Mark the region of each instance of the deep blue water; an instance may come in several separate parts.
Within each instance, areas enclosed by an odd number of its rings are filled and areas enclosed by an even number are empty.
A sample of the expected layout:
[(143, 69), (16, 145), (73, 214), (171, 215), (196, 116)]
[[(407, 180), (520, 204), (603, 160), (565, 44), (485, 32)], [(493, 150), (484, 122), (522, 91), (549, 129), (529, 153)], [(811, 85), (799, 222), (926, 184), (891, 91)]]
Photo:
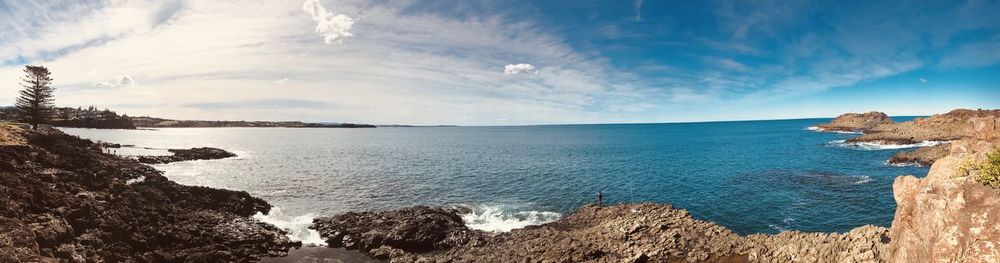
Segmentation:
[(864, 224), (890, 225), (895, 207), (891, 189), (893, 178), (900, 175), (925, 176), (927, 168), (889, 166), (884, 163), (896, 150), (863, 150), (838, 146), (829, 143), (858, 135), (814, 132), (804, 129), (830, 119), (654, 124), (342, 129), (226, 128), (195, 128), (124, 131), (114, 130), (63, 129), (69, 133), (92, 139), (157, 148), (219, 147), (236, 152), (239, 158), (178, 163), (155, 166), (180, 183), (244, 190), (261, 197), (292, 215), (311, 213), (330, 215), (346, 211), (393, 208), (421, 204), (468, 204), (508, 211), (550, 211), (565, 213), (594, 200), (596, 191), (603, 191), (608, 202), (664, 202), (689, 210), (694, 217), (724, 225), (740, 233), (774, 233), (780, 230), (845, 231)]

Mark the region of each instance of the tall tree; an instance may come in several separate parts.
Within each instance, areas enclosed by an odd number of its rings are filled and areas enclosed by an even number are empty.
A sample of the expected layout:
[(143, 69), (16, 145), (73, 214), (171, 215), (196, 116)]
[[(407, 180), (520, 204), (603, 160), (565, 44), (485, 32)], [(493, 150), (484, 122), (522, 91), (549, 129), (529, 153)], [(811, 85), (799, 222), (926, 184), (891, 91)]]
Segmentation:
[(37, 129), (38, 124), (43, 124), (49, 121), (54, 111), (53, 98), (53, 94), (54, 88), (51, 87), (52, 79), (49, 70), (42, 66), (37, 66), (29, 65), (24, 68), (25, 75), (22, 79), (22, 85), (24, 89), (20, 91), (20, 96), (16, 102), (16, 106), (19, 110), (22, 121), (32, 124), (32, 129)]

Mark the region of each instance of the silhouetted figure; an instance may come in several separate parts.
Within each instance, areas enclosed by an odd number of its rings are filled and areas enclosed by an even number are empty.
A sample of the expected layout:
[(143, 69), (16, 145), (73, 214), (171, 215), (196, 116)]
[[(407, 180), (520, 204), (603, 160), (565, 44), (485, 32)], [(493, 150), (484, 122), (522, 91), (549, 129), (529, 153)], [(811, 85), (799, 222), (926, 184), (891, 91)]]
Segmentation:
[(596, 204), (598, 207), (602, 207), (603, 205), (603, 193), (600, 191), (598, 191), (597, 196), (597, 200)]

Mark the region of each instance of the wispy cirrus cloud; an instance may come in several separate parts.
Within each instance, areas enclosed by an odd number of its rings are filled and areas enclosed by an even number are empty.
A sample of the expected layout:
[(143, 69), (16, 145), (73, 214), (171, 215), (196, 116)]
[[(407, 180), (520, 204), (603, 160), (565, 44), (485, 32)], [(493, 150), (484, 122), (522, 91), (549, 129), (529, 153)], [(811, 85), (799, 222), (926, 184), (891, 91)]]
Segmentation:
[[(139, 107), (129, 114), (198, 119), (300, 119), (304, 120), (431, 124), (435, 123), (496, 124), (499, 118), (508, 123), (598, 122), (617, 118), (610, 109), (621, 109), (656, 96), (636, 96), (645, 89), (619, 90), (612, 81), (620, 76), (598, 57), (577, 52), (560, 37), (540, 30), (530, 23), (508, 19), (500, 15), (459, 17), (407, 13), (408, 6), (325, 1), (311, 1), (294, 3), (267, 1), (184, 1), (168, 21), (154, 26), (138, 23), (121, 30), (129, 34), (44, 60), (30, 59), (53, 69), (57, 86), (66, 85), (56, 99), (60, 105), (116, 105), (164, 103), (162, 107)], [(513, 59), (546, 61), (553, 74), (539, 74), (533, 78), (509, 79), (495, 68)], [(96, 83), (106, 86), (118, 86), (117, 76), (127, 75), (144, 81), (130, 89), (81, 89), (67, 88)], [(0, 83), (15, 84), (18, 66), (0, 67)], [(99, 6), (85, 12), (100, 21), (118, 6)], [(328, 10), (339, 10), (346, 17), (363, 17), (364, 23), (347, 26)], [(296, 104), (309, 111), (284, 111), (275, 106), (292, 107)], [(58, 30), (61, 26), (38, 25), (35, 31)], [(325, 45), (348, 38), (334, 50)], [(515, 70), (522, 73), (544, 70), (532, 67)], [(316, 32), (324, 36), (324, 41), (314, 41)], [(0, 88), (5, 95), (16, 90)], [(285, 97), (278, 104), (274, 97)], [(156, 2), (145, 3), (152, 9)]]
[[(780, 117), (799, 117), (799, 109), (776, 110), (771, 105), (790, 107), (842, 87), (851, 87), (923, 70), (959, 70), (997, 65), (995, 45), (1000, 22), (986, 18), (999, 9), (993, 2), (882, 4), (803, 2), (790, 3), (696, 2), (663, 9), (655, 2), (634, 1), (629, 5), (573, 5), (582, 12), (565, 12), (563, 4), (547, 2), (464, 2), (460, 6), (428, 1), (379, 1), (339, 0), (265, 1), (261, 0), (84, 2), (67, 1), (17, 1), (0, 5), (0, 28), (0, 34), (0, 104), (9, 104), (15, 93), (22, 64), (45, 64), (55, 73), (59, 105), (156, 105), (130, 109), (129, 114), (198, 119), (265, 119), (428, 124), (511, 124), (674, 121)], [(917, 74), (941, 84), (946, 78), (920, 71), (906, 78), (910, 83)], [(590, 34), (601, 34), (608, 39), (594, 40)], [(908, 17), (906, 21), (885, 17)]]

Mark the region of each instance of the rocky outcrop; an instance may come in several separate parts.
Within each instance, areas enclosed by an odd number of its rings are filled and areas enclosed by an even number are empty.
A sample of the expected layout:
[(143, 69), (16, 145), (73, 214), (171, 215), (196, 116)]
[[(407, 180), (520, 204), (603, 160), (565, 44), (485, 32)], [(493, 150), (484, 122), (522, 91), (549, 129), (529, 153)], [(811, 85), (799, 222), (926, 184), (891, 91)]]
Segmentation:
[(973, 132), (969, 125), (974, 121), (983, 125), (979, 128), (985, 130), (997, 130), (996, 120), (1000, 119), (1000, 110), (974, 110), (959, 109), (943, 114), (939, 114), (924, 118), (918, 118), (907, 122), (887, 124), (882, 124), (865, 131), (865, 135), (847, 141), (852, 142), (869, 142), (885, 144), (912, 144), (927, 141), (948, 141), (974, 137)]
[(313, 226), (327, 242), (330, 247), (339, 248), (356, 249), (380, 259), (385, 259), (394, 254), (409, 253), (419, 253), (445, 249), (480, 241), (486, 237), (487, 233), (467, 228), (458, 214), (469, 211), (455, 208), (417, 206), (398, 210), (371, 212), (350, 212), (331, 217), (315, 218)]
[(797, 231), (784, 232), (776, 235), (753, 234), (747, 237), (751, 247), (749, 259), (753, 262), (857, 262), (885, 262), (889, 252), (889, 229), (870, 225), (856, 228), (846, 233), (805, 233)]
[(895, 123), (890, 117), (884, 113), (873, 111), (866, 113), (848, 113), (838, 116), (829, 123), (817, 125), (818, 131), (837, 131), (862, 132), (873, 128), (879, 125)]
[[(684, 260), (691, 261), (721, 261), (734, 262), (745, 261), (747, 257), (747, 245), (744, 239), (726, 228), (707, 222), (693, 219), (685, 210), (674, 209), (669, 205), (645, 203), (604, 207), (588, 205), (554, 222), (500, 234), (479, 245), (464, 246), (427, 258), (433, 261), (472, 262), (544, 262), (660, 262)], [(426, 259), (418, 256), (407, 258), (402, 261), (418, 261)]]
[(554, 222), (498, 234), (491, 234), (466, 228), (457, 214), (467, 212), (448, 208), (415, 207), (392, 211), (342, 214), (331, 218), (316, 218), (314, 226), (332, 247), (343, 247), (359, 250), (378, 259), (389, 259), (393, 262), (681, 262), (883, 262), (887, 254), (888, 230), (882, 227), (864, 226), (845, 234), (788, 232), (777, 235), (754, 235), (743, 237), (721, 226), (692, 218), (689, 213), (666, 204), (641, 203), (598, 207), (590, 204)]
[(279, 256), (298, 243), (289, 241), (282, 230), (248, 218), (258, 212), (266, 213), (271, 209), (267, 203), (244, 192), (179, 185), (167, 179), (154, 169), (134, 161), (103, 153), (97, 144), (53, 130), (26, 131), (4, 129), (2, 138), (17, 137), (26, 139), (24, 144), (0, 145), (0, 233), (0, 262), (237, 262), (254, 261), (263, 256)]
[(140, 163), (151, 164), (162, 164), (181, 161), (202, 160), (222, 159), (236, 156), (236, 154), (217, 148), (201, 147), (202, 148), (180, 149), (168, 149), (169, 152), (173, 153), (173, 155), (165, 156), (142, 156), (136, 158)]
[(951, 145), (946, 144), (932, 146), (919, 148), (911, 151), (902, 151), (897, 153), (888, 160), (888, 164), (899, 165), (915, 164), (922, 166), (929, 166), (937, 160), (946, 156), (949, 154)]
[[(1000, 227), (997, 223), (1000, 218), (1000, 189), (987, 186), (974, 180), (976, 172), (975, 167), (969, 164), (996, 147), (998, 143), (972, 139), (954, 142), (951, 146), (949, 155), (935, 162), (925, 178), (906, 176), (897, 178), (893, 185), (893, 193), (897, 206), (890, 234), (892, 238), (890, 260), (894, 262), (1000, 262)], [(988, 135), (989, 131), (978, 135)]]

